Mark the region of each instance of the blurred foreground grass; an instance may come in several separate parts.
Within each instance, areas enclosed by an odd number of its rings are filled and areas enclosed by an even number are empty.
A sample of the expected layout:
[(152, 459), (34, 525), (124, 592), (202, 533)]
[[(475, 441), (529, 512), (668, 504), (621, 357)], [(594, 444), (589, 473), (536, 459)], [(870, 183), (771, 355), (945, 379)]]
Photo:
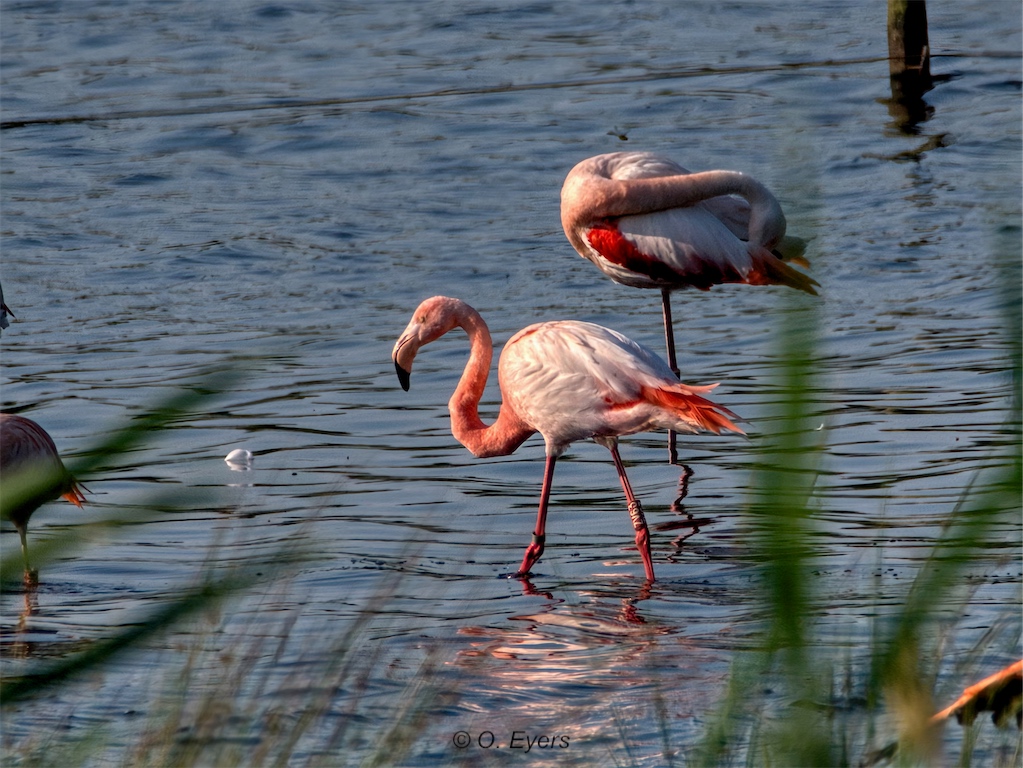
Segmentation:
[[(939, 708), (934, 691), (941, 669), (954, 660), (944, 658), (950, 617), (962, 617), (973, 591), (968, 582), (971, 568), (1007, 530), (1013, 532), (1017, 553), (1023, 545), (1021, 440), (1023, 367), (1019, 250), (1016, 238), (1005, 238), (994, 266), (1002, 276), (1003, 345), (1010, 359), (1011, 399), (1004, 425), (1005, 437), (942, 524), (941, 534), (894, 610), (876, 607), (871, 646), (837, 658), (834, 647), (816, 636), (815, 619), (827, 610), (828, 595), (818, 592), (813, 578), (815, 529), (812, 490), (822, 479), (817, 470), (824, 448), (822, 432), (814, 430), (813, 403), (818, 322), (812, 307), (791, 307), (777, 333), (778, 358), (783, 362), (773, 389), (779, 393), (773, 431), (763, 439), (748, 506), (751, 557), (761, 562), (761, 599), (767, 619), (761, 651), (740, 655), (735, 662), (727, 691), (691, 764), (704, 766), (737, 765), (809, 766), (873, 765), (893, 761), (900, 765), (944, 765), (949, 758), (942, 754), (941, 729), (929, 721)], [(965, 687), (999, 670), (982, 666), (987, 647), (976, 647), (968, 664), (955, 665)], [(1012, 653), (1020, 653), (1019, 621), (1023, 600), (1003, 606)], [(966, 734), (956, 765), (970, 765), (974, 744)], [(1006, 765), (1020, 765), (1023, 743), (1019, 741)], [(993, 626), (983, 642), (993, 644), (1005, 640)], [(784, 707), (772, 706), (774, 687), (783, 690)]]

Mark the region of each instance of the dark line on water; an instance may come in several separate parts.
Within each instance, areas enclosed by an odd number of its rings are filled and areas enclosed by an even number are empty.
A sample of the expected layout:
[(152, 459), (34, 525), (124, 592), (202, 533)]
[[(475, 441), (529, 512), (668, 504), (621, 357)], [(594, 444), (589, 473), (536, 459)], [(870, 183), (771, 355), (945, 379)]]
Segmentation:
[[(517, 92), (589, 87), (729, 74), (765, 73), (817, 68), (826, 68), (885, 62), (888, 57), (863, 57), (848, 59), (835, 59), (754, 66), (671, 68), (642, 74), (525, 84), (508, 84), (482, 87), (450, 88), (403, 94), (307, 99), (276, 100), (268, 103), (186, 107), (178, 108), (112, 112), (100, 115), (94, 114), (24, 118), (0, 121), (0, 130), (37, 125), (52, 125), (183, 116), (225, 114), (250, 111), (287, 110), (359, 105), (397, 101), (409, 101), (461, 96), (488, 95)], [(1017, 54), (1002, 52), (932, 54), (932, 59), (971, 57), (1003, 58), (1009, 56), (1016, 58)]]
[(818, 67), (833, 67), (886, 61), (886, 58), (871, 57), (845, 60), (828, 60), (756, 66), (675, 68), (639, 74), (577, 80), (522, 84), (507, 84), (483, 87), (439, 89), (412, 93), (315, 99), (276, 100), (268, 103), (185, 107), (174, 109), (160, 109), (112, 112), (103, 114), (94, 114), (24, 118), (0, 121), (0, 130), (37, 125), (52, 125), (181, 116), (222, 114), (253, 111), (306, 109), (452, 97), (600, 86), (669, 79), (679, 79), (724, 74), (738, 74), (794, 70)]

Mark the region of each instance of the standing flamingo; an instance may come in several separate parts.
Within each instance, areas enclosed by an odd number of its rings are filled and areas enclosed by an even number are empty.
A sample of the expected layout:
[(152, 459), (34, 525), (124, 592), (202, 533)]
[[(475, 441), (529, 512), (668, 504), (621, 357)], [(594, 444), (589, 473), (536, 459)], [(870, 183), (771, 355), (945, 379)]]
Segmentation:
[[(784, 238), (787, 223), (779, 203), (767, 188), (752, 178), (739, 172), (720, 170), (692, 173), (671, 160), (650, 152), (621, 152), (595, 156), (578, 163), (567, 175), (561, 194), (561, 217), (564, 230), (573, 247), (614, 281), (631, 287), (660, 289), (669, 367), (678, 375), (669, 293), (690, 286), (707, 291), (716, 284), (787, 285), (814, 295), (816, 281), (785, 263), (771, 249), (800, 242), (793, 238)], [(676, 462), (673, 434), (669, 439), (672, 463)]]
[(14, 414), (0, 413), (0, 473), (3, 477), (3, 491), (0, 495), (0, 513), (12, 522), (19, 534), (25, 566), (26, 581), (33, 582), (36, 576), (29, 563), (27, 541), (27, 524), (33, 513), (44, 503), (62, 497), (80, 508), (85, 499), (61, 460), (53, 440), (42, 427), (30, 419)]
[(654, 581), (648, 529), (641, 506), (631, 489), (618, 449), (618, 436), (665, 428), (694, 433), (704, 431), (718, 434), (723, 430), (743, 434), (729, 419), (736, 415), (701, 396), (715, 387), (682, 385), (659, 357), (614, 330), (584, 322), (566, 321), (538, 323), (525, 328), (508, 341), (499, 360), (498, 371), (502, 402), (496, 423), (485, 425), (477, 410), (489, 375), (493, 352), (492, 338), (480, 313), (459, 299), (435, 296), (422, 302), (393, 348), (392, 357), (402, 387), (408, 391), (412, 364), (419, 349), (459, 326), (468, 334), (471, 347), (469, 359), (449, 404), (453, 436), (478, 457), (510, 455), (529, 437), (539, 431), (546, 442), (546, 463), (534, 535), (516, 576), (524, 578), (543, 553), (547, 512), (555, 463), (572, 442), (590, 438), (609, 449), (626, 498), (647, 580)]

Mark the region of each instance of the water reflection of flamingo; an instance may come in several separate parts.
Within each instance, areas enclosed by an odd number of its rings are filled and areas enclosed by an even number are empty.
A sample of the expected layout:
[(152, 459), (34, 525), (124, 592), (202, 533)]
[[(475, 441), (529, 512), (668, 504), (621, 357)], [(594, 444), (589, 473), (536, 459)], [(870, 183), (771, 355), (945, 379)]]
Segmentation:
[(701, 532), (702, 527), (710, 525), (713, 521), (709, 518), (694, 518), (693, 514), (687, 511), (683, 503), (689, 491), (689, 482), (693, 474), (692, 468), (682, 464), (683, 472), (678, 483), (678, 496), (669, 506), (669, 510), (677, 515), (677, 519), (660, 523), (655, 526), (656, 531), (688, 530), (687, 534), (683, 532), (672, 541), (674, 552), (666, 558), (674, 563), (681, 554), (685, 541)]
[(555, 462), (571, 443), (590, 437), (610, 450), (628, 505), (647, 579), (654, 580), (647, 523), (627, 478), (617, 445), (619, 436), (666, 428), (687, 432), (742, 432), (730, 419), (736, 415), (701, 396), (715, 387), (682, 384), (659, 357), (617, 332), (589, 323), (570, 321), (540, 323), (525, 328), (508, 341), (499, 360), (498, 375), (503, 399), (496, 423), (485, 425), (477, 412), (489, 373), (494, 348), (489, 331), (478, 311), (456, 298), (434, 297), (421, 303), (394, 347), (392, 356), (402, 387), (408, 389), (412, 363), (419, 349), (459, 326), (469, 335), (472, 352), (449, 405), (453, 435), (478, 458), (511, 454), (530, 436), (540, 431), (546, 442), (546, 464), (534, 536), (516, 576), (525, 577), (544, 551), (545, 524)]
[(71, 474), (67, 471), (49, 434), (36, 422), (16, 414), (0, 413), (0, 472), (3, 476), (3, 492), (0, 503), (4, 518), (9, 519), (19, 533), (24, 561), (26, 582), (34, 583), (36, 576), (29, 563), (27, 544), (27, 524), (33, 513), (44, 503), (62, 497), (80, 508), (85, 500)]
[[(618, 152), (591, 157), (577, 164), (568, 174), (561, 192), (561, 218), (565, 233), (575, 249), (616, 282), (638, 288), (661, 289), (668, 365), (678, 375), (669, 293), (687, 286), (707, 290), (717, 284), (786, 285), (815, 295), (816, 281), (783, 262), (777, 252), (794, 253), (793, 261), (805, 265), (800, 256), (802, 241), (785, 237), (786, 221), (778, 200), (763, 184), (740, 172), (719, 170), (692, 173), (669, 159), (650, 152)], [(672, 463), (677, 463), (673, 436), (670, 441)]]

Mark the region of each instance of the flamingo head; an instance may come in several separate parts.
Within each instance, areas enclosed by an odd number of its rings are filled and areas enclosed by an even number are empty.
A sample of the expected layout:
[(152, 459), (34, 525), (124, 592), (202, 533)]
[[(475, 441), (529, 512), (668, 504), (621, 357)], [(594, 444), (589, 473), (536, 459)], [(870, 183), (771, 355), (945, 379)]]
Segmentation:
[(413, 360), (421, 347), (439, 338), (461, 324), (461, 319), (466, 305), (460, 300), (440, 296), (436, 296), (422, 302), (415, 311), (411, 320), (395, 344), (391, 355), (400, 384), (405, 391), (409, 390)]

